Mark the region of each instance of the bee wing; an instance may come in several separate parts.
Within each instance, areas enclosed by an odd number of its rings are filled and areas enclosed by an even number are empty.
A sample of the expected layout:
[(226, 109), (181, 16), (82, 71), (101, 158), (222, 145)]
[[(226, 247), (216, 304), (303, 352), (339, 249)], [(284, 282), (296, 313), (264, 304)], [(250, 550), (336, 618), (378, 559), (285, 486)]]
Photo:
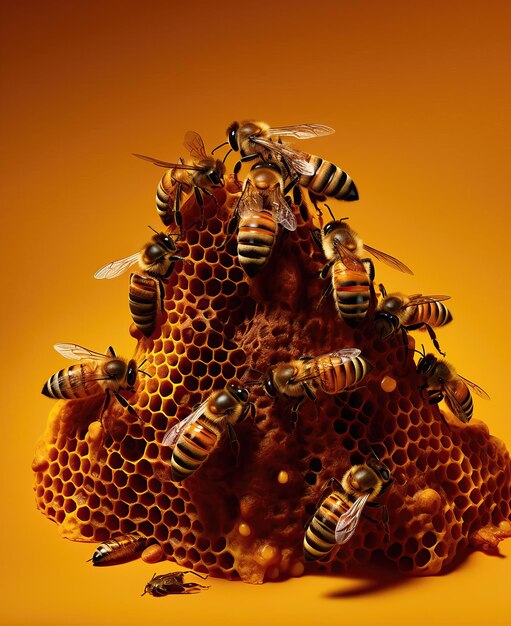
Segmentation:
[(208, 157), (202, 138), (197, 132), (193, 131), (188, 131), (185, 135), (184, 145), (189, 152), (192, 158), (197, 160), (201, 160)]
[(189, 415), (169, 429), (165, 434), (162, 441), (162, 445), (171, 446), (176, 442), (187, 427), (201, 416), (209, 400), (206, 400)]
[(112, 279), (122, 274), (126, 271), (133, 265), (139, 262), (140, 253), (138, 252), (134, 254), (119, 260), (114, 261), (102, 267), (94, 274), (94, 278), (99, 279)]
[(278, 187), (271, 191), (270, 200), (273, 206), (273, 214), (276, 222), (285, 228), (290, 231), (296, 230), (297, 226), (296, 218), (293, 212), (289, 207)]
[(351, 507), (344, 513), (340, 516), (335, 529), (335, 540), (337, 544), (342, 545), (346, 543), (350, 540), (354, 533), (362, 516), (363, 510), (369, 496), (369, 494), (365, 494), (364, 496), (359, 497)]
[(297, 139), (305, 139), (328, 135), (335, 133), (335, 130), (329, 126), (317, 124), (303, 124), (299, 125), (276, 127), (269, 128), (267, 132), (271, 136), (293, 137)]
[(490, 400), (490, 397), (487, 392), (486, 392), (481, 388), (477, 385), (464, 377), (458, 374), (459, 377), (464, 381), (466, 385), (480, 397), (486, 400)]
[(148, 156), (136, 153), (133, 153), (133, 157), (134, 156), (143, 160), (148, 161), (157, 166), (162, 167), (168, 169), (178, 169), (198, 171), (203, 171), (203, 167), (181, 163), (172, 163)]
[(366, 251), (371, 254), (379, 260), (396, 269), (402, 272), (413, 275), (413, 271), (409, 268), (403, 263), (397, 259), (364, 243), (363, 246)]
[(91, 359), (94, 360), (104, 360), (107, 355), (92, 351), (75, 343), (58, 343), (54, 345), (54, 349), (60, 354), (66, 358), (73, 360)]
[(263, 204), (262, 196), (248, 179), (245, 187), (237, 203), (237, 210), (240, 216), (244, 216), (254, 211), (262, 210)]
[(413, 306), (417, 306), (421, 304), (428, 303), (433, 303), (442, 301), (450, 299), (451, 297), (447, 295), (438, 295), (424, 296), (421, 294), (416, 294), (409, 296), (409, 301), (403, 308), (408, 308)]
[(336, 240), (335, 240), (334, 244), (335, 250), (344, 266), (348, 269), (354, 271), (358, 271), (367, 272), (366, 268), (363, 262), (351, 251)]
[(341, 358), (344, 363), (360, 355), (361, 354), (361, 350), (357, 348), (345, 348), (347, 349), (342, 349), (338, 351), (334, 351), (328, 355), (334, 357)]
[(309, 155), (303, 152), (294, 149), (284, 144), (280, 144), (268, 139), (261, 137), (253, 137), (252, 141), (267, 148), (272, 154), (285, 158), (289, 163), (298, 173), (311, 176), (315, 173), (314, 167), (308, 162)]
[(446, 397), (447, 402), (452, 411), (461, 422), (465, 423), (469, 423), (470, 418), (465, 411), (457, 399), (453, 391), (448, 384), (443, 383), (445, 384), (441, 387), (443, 392)]

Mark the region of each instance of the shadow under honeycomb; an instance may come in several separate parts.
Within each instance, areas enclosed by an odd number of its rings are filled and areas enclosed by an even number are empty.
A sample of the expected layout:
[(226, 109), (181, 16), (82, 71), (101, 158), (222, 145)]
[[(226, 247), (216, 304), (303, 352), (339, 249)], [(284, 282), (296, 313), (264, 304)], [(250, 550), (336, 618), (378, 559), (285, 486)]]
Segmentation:
[[(97, 420), (103, 398), (56, 402), (33, 463), (37, 507), (59, 525), (63, 536), (73, 540), (100, 542), (116, 534), (134, 532), (158, 540), (169, 560), (209, 575), (255, 582), (302, 574), (304, 566), (302, 551), (304, 526), (315, 510), (324, 485), (331, 476), (340, 478), (352, 463), (368, 458), (371, 445), (393, 473), (394, 482), (384, 500), (390, 512), (390, 534), (387, 539), (382, 526), (363, 519), (352, 540), (324, 561), (305, 565), (305, 570), (335, 572), (374, 561), (396, 566), (399, 571), (417, 575), (438, 573), (466, 554), (470, 544), (489, 549), (510, 532), (511, 466), (508, 452), (480, 420), (469, 423), (445, 422), (437, 406), (423, 403), (413, 358), (413, 339), (406, 351), (400, 336), (385, 342), (374, 336), (371, 311), (358, 329), (351, 329), (338, 319), (331, 298), (317, 309), (324, 283), (315, 277), (326, 262), (311, 244), (310, 223), (299, 216), (297, 231), (280, 233), (269, 263), (254, 279), (247, 279), (238, 263), (235, 237), (222, 252), (223, 231), (240, 190), (232, 178), (225, 189), (214, 192), (219, 205), (206, 198), (206, 230), (186, 229), (198, 219), (198, 208), (191, 199), (183, 208), (185, 233), (181, 254), (194, 262), (178, 264), (166, 287), (164, 316), (160, 327), (149, 340), (132, 325), (131, 333), (138, 342), (135, 357), (152, 376), (139, 378), (136, 393), (127, 397), (142, 418), (143, 425), (116, 403), (112, 403), (101, 426)], [(318, 394), (317, 403), (304, 402), (295, 431), (290, 428), (290, 403), (284, 398), (272, 400), (257, 386), (250, 388), (256, 407), (256, 423), (247, 420), (236, 427), (241, 453), (238, 467), (224, 438), (203, 466), (182, 485), (172, 483), (170, 469), (171, 449), (160, 445), (164, 433), (210, 393), (234, 378), (245, 383), (252, 370), (266, 371), (268, 367), (304, 354), (316, 355), (351, 346), (358, 346), (374, 367), (362, 387), (335, 398)], [(380, 384), (385, 375), (397, 380), (396, 390), (385, 393)], [(287, 482), (278, 479), (285, 471)]]

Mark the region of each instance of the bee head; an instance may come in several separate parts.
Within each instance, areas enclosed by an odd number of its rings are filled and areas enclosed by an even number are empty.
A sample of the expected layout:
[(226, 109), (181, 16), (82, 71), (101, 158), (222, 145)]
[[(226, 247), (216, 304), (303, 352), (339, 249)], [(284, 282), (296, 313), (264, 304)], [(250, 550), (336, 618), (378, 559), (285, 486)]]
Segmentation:
[(431, 374), (438, 362), (438, 359), (432, 354), (427, 354), (422, 356), (419, 360), (417, 364), (417, 370), (418, 374), (422, 375), (427, 376)]
[(169, 251), (175, 251), (176, 247), (175, 242), (170, 235), (168, 235), (162, 232), (158, 232), (154, 231), (157, 233), (153, 237), (153, 241), (155, 242), (154, 246), (160, 246), (164, 248)]
[(246, 403), (249, 397), (249, 393), (247, 389), (238, 385), (234, 383), (229, 383), (226, 388), (230, 394), (242, 403)]
[(393, 314), (397, 314), (402, 307), (404, 303), (403, 298), (396, 295), (390, 295), (386, 296), (382, 302), (382, 308), (389, 313)]
[(118, 381), (122, 380), (126, 373), (127, 367), (125, 361), (121, 359), (115, 358), (106, 363), (104, 367), (105, 372), (110, 379)]
[(225, 165), (222, 160), (217, 159), (215, 163), (214, 169), (210, 169), (206, 174), (207, 177), (214, 186), (218, 186), (223, 187), (224, 185), (224, 176), (226, 169)]
[(265, 376), (263, 384), (265, 392), (269, 397), (274, 398), (278, 396), (278, 391), (275, 386), (273, 378), (273, 369), (269, 368)]
[(350, 469), (347, 480), (350, 485), (355, 491), (364, 493), (373, 490), (378, 483), (378, 476), (374, 469), (368, 464), (364, 464), (355, 466)]
[(239, 151), (238, 133), (239, 127), (239, 122), (234, 122), (227, 128), (227, 133), (228, 141), (230, 146), (235, 152)]

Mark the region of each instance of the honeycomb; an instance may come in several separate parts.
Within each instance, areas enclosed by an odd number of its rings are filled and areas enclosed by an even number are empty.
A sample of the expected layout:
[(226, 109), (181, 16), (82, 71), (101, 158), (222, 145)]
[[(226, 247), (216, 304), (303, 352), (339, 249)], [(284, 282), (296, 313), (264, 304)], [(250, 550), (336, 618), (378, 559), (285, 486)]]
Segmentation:
[[(135, 393), (122, 392), (140, 415), (140, 422), (114, 401), (99, 424), (98, 419), (103, 397), (55, 402), (34, 459), (36, 504), (43, 514), (57, 523), (64, 538), (98, 543), (118, 534), (135, 532), (158, 542), (167, 558), (186, 568), (228, 579), (256, 583), (316, 572), (336, 572), (373, 563), (384, 564), (412, 575), (436, 574), (459, 562), (470, 549), (496, 550), (499, 540), (510, 535), (511, 462), (503, 443), (490, 435), (487, 426), (474, 418), (467, 426), (422, 398), (413, 357), (414, 340), (409, 335), (407, 351), (400, 334), (384, 341), (375, 334), (371, 308), (361, 326), (353, 329), (339, 319), (331, 297), (317, 307), (325, 283), (317, 277), (326, 260), (311, 242), (312, 221), (306, 204), (294, 208), (299, 227), (293, 232), (280, 232), (269, 262), (254, 278), (247, 278), (238, 263), (235, 236), (223, 249), (224, 231), (242, 186), (232, 175), (224, 187), (205, 200), (205, 229), (196, 230), (200, 210), (192, 197), (183, 205), (184, 231), (181, 254), (194, 262), (177, 264), (165, 288), (165, 309), (161, 324), (149, 338), (133, 324), (130, 331), (137, 342), (135, 357), (151, 377), (139, 376)], [(244, 383), (277, 364), (304, 355), (320, 355), (348, 346), (357, 346), (373, 367), (361, 387), (334, 397), (319, 393), (315, 403), (307, 399), (301, 406), (296, 427), (291, 429), (289, 399), (270, 399), (259, 384), (250, 387), (257, 417), (235, 426), (241, 449), (238, 467), (225, 437), (198, 471), (181, 484), (171, 482), (171, 448), (160, 445), (165, 432), (211, 393), (234, 379)], [(340, 479), (351, 464), (367, 460), (371, 446), (392, 472), (394, 483), (382, 498), (389, 511), (389, 529), (363, 518), (351, 542), (331, 552), (327, 560), (305, 564), (303, 557), (304, 527), (315, 511), (325, 483), (332, 476)]]

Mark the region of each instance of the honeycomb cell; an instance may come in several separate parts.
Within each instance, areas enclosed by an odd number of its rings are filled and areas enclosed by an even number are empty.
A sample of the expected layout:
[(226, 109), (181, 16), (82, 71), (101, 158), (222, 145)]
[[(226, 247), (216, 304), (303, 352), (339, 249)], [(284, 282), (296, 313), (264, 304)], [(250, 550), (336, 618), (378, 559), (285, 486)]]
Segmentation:
[[(502, 445), (491, 438), (486, 427), (474, 423), (446, 426), (440, 406), (429, 405), (423, 398), (413, 358), (413, 341), (409, 333), (409, 350), (405, 351), (401, 335), (383, 340), (375, 337), (372, 322), (353, 329), (337, 317), (332, 297), (321, 299), (324, 283), (316, 278), (326, 262), (311, 240), (312, 221), (297, 214), (298, 228), (278, 238), (266, 267), (250, 280), (239, 265), (235, 236), (223, 250), (224, 231), (242, 187), (230, 176), (224, 189), (213, 190), (218, 203), (206, 200), (204, 230), (195, 228), (201, 213), (192, 196), (183, 205), (184, 233), (181, 245), (189, 263), (178, 263), (165, 286), (165, 314), (154, 337), (139, 340), (134, 357), (151, 376), (140, 376), (134, 392), (125, 395), (140, 417), (140, 421), (113, 400), (103, 416), (103, 425), (98, 422), (98, 403), (60, 403), (34, 462), (36, 502), (42, 513), (59, 524), (66, 538), (98, 542), (116, 534), (136, 532), (160, 543), (166, 558), (201, 572), (254, 583), (316, 572), (341, 572), (361, 564), (368, 569), (372, 562), (396, 567), (403, 573), (424, 575), (445, 570), (472, 545), (484, 549), (507, 535), (500, 525), (510, 519), (511, 470), (509, 456)], [(303, 526), (315, 511), (324, 484), (331, 476), (341, 480), (351, 463), (363, 463), (373, 448), (394, 476), (394, 482), (380, 499), (389, 511), (389, 537), (369, 520), (363, 518), (350, 544), (332, 552), (326, 563), (303, 563)], [(247, 384), (257, 417), (234, 427), (241, 447), (237, 466), (226, 436), (221, 438), (217, 449), (194, 475), (179, 484), (171, 482), (170, 463), (173, 449), (160, 445), (164, 434), (173, 424), (191, 414), (195, 405), (231, 380)], [(327, 354), (344, 346), (359, 347), (373, 367), (362, 387), (333, 396), (318, 392), (316, 401), (304, 399), (295, 428), (291, 428), (291, 402), (285, 398), (271, 399), (256, 381), (272, 366), (305, 355)], [(381, 521), (379, 508), (367, 513)], [(84, 405), (91, 415), (83, 420)]]

